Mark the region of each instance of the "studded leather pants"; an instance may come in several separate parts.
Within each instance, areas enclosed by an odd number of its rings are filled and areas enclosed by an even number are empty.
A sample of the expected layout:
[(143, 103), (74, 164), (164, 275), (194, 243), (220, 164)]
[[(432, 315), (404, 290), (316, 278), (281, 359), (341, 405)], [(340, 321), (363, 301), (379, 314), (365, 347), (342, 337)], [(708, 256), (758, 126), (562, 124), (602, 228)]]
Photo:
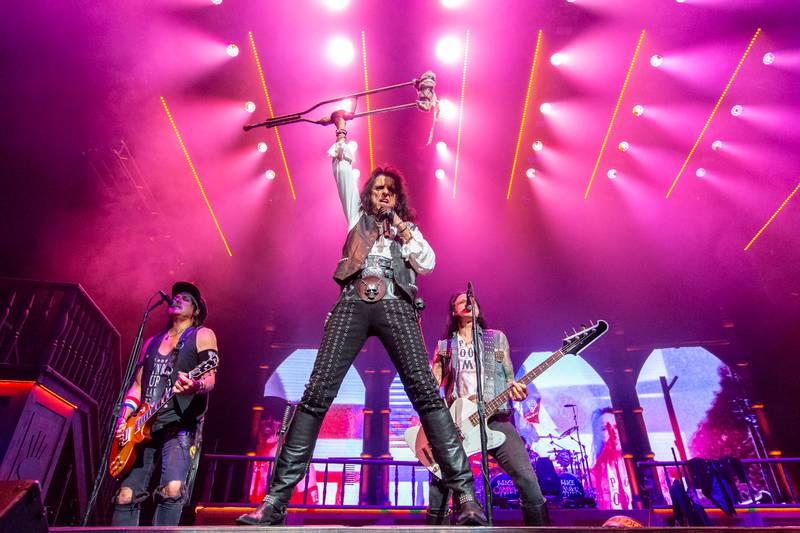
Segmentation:
[(437, 432), (440, 445), (434, 450), (452, 489), (463, 494), (474, 495), (473, 481), (466, 456), (456, 437), (456, 429), (447, 411), (429, 366), (426, 351), (413, 305), (403, 299), (386, 299), (373, 303), (352, 299), (340, 299), (326, 321), (324, 334), (309, 381), (289, 430), (273, 476), (273, 483), (265, 502), (278, 509), (284, 508), (288, 501), (293, 487), (299, 482), (312, 455), (315, 442), (323, 419), (335, 397), (349, 368), (369, 336), (377, 335), (385, 347), (398, 372), (408, 397), (424, 423), (437, 418), (435, 428), (431, 422), (426, 431)]

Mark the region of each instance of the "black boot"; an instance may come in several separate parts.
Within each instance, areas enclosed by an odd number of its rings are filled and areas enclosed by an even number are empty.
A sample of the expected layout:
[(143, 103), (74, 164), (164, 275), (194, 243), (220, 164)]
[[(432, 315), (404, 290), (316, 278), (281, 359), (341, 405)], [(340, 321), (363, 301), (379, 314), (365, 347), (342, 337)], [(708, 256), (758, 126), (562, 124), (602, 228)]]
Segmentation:
[(523, 505), (522, 510), (524, 525), (529, 526), (549, 526), (550, 524), (547, 504), (546, 502), (539, 505)]
[(236, 519), (236, 523), (244, 525), (284, 525), (286, 509), (295, 486), (301, 481), (307, 470), (322, 423), (322, 418), (318, 418), (302, 411), (297, 410), (294, 415), (278, 458), (273, 472), (269, 491), (262, 502), (253, 512), (242, 515)]
[(474, 479), (469, 466), (469, 462), (457, 433), (455, 425), (447, 409), (443, 408), (420, 417), (420, 421), (430, 444), (433, 457), (439, 465), (444, 483), (452, 492), (456, 511), (455, 520), (457, 525), (487, 525), (487, 520), (480, 505), (475, 501), (474, 488)]

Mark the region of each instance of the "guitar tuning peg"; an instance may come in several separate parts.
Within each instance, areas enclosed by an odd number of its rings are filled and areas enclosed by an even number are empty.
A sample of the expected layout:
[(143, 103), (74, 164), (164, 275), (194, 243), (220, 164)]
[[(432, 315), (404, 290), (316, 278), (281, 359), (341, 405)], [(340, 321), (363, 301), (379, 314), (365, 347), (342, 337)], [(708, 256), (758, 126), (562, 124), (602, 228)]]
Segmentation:
[(594, 321), (590, 319), (589, 324), (590, 322), (590, 326), (594, 327), (595, 326)]
[(569, 337), (569, 335), (567, 331), (565, 329), (564, 332), (563, 331), (565, 337)]
[(578, 332), (574, 327), (573, 330), (574, 334), (577, 334)]

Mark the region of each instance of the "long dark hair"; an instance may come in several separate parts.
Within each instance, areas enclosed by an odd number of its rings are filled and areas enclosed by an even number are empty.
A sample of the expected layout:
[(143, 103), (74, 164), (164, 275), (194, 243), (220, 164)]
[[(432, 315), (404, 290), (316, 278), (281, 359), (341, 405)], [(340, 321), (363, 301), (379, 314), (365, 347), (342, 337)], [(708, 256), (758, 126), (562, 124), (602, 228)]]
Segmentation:
[[(454, 314), (455, 308), (454, 308), (457, 298), (461, 295), (466, 293), (464, 292), (458, 292), (450, 297), (448, 308), (448, 320), (444, 337), (445, 339), (449, 339), (459, 328), (459, 318)], [(483, 309), (477, 299), (474, 299), (475, 304), (477, 305), (480, 312), (477, 318), (477, 322), (480, 328), (484, 330), (488, 329), (488, 327), (484, 317)]]
[(368, 180), (362, 189), (360, 194), (360, 198), (363, 209), (368, 213), (372, 213), (374, 208), (371, 198), (371, 190), (377, 177), (383, 175), (393, 179), (394, 183), (394, 191), (396, 195), (396, 204), (394, 210), (402, 220), (413, 222), (416, 218), (416, 211), (408, 205), (407, 187), (405, 178), (399, 170), (391, 165), (385, 164), (384, 166), (380, 166), (373, 169)]

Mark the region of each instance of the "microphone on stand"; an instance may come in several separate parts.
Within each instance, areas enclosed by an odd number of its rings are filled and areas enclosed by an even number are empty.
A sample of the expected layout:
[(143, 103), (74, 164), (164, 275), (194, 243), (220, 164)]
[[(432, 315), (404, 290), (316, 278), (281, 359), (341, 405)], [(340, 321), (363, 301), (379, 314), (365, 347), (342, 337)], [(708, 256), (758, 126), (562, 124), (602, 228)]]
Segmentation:
[(472, 311), (473, 305), (473, 299), (474, 299), (472, 283), (468, 281), (466, 296), (466, 304), (465, 309), (468, 311)]
[(576, 404), (564, 404), (563, 407), (567, 408), (571, 408), (576, 407)]
[(172, 300), (164, 291), (160, 290), (158, 292), (161, 298), (167, 305), (167, 306), (171, 306), (172, 304)]

